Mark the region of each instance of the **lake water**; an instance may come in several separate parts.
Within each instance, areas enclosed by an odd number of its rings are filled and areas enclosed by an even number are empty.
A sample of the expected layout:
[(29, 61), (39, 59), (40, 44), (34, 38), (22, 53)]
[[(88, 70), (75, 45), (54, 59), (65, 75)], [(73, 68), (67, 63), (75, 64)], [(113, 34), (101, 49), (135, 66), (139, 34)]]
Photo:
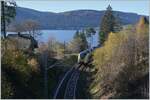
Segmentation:
[(42, 41), (47, 42), (49, 38), (54, 38), (58, 41), (61, 42), (65, 42), (63, 41), (70, 42), (68, 41), (72, 40), (73, 37), (76, 31), (74, 30), (41, 30), (42, 34), (43, 35), (41, 35), (39, 40)]
[[(37, 38), (39, 42), (47, 42), (49, 38), (54, 38), (58, 41), (63, 43), (65, 42), (63, 41), (68, 42), (72, 40), (74, 35), (75, 35), (76, 31), (77, 30), (41, 30), (42, 33), (40, 37)], [(96, 46), (98, 43), (98, 31), (93, 37), (93, 46)], [(15, 32), (8, 32), (8, 34), (12, 34)]]

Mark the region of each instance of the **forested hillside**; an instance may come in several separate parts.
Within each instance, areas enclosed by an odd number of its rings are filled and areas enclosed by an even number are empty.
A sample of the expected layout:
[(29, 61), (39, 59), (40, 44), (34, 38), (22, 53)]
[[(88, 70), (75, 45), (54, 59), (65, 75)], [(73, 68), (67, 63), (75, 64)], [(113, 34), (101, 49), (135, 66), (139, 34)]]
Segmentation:
[[(105, 11), (89, 10), (77, 10), (65, 12), (58, 13), (48, 12), (42, 12), (31, 9), (25, 8), (17, 7), (16, 12), (15, 22), (14, 20), (11, 25), (17, 22), (18, 23), (20, 23), (30, 19), (31, 20), (35, 20), (39, 22), (41, 27), (39, 28), (44, 29), (80, 29), (84, 27), (98, 27), (101, 22), (101, 18), (102, 18)], [(116, 16), (119, 16), (122, 23), (122, 24), (126, 25), (127, 24), (134, 24), (138, 21), (141, 16), (135, 13), (130, 13), (114, 11)]]

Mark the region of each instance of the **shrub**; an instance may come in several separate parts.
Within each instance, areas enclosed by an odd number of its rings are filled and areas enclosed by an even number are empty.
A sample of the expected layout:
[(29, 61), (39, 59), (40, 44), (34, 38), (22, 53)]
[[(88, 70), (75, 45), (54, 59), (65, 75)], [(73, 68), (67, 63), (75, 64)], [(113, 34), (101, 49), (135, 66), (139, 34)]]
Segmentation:
[(2, 78), (1, 77), (2, 84), (1, 82), (1, 87), (2, 93), (1, 91), (2, 95), (1, 93), (2, 98), (12, 98), (14, 94), (14, 91), (12, 85), (8, 80), (6, 77), (6, 75), (3, 71), (1, 75), (3, 76), (1, 76)]
[(76, 63), (77, 63), (78, 56), (76, 55), (78, 54), (75, 54), (71, 55), (66, 56), (65, 60), (64, 58), (64, 64), (68, 64), (66, 65), (71, 66), (75, 64)]
[[(36, 58), (31, 58), (33, 59), (28, 58), (30, 57), (22, 51), (20, 50), (16, 50), (6, 49), (3, 51), (2, 60), (2, 80), (2, 98), (35, 98), (39, 95), (42, 95), (39, 92), (41, 88), (38, 88), (37, 90), (37, 87), (41, 87), (40, 81), (42, 81), (39, 70), (38, 62), (37, 64)], [(35, 93), (34, 88), (35, 87), (36, 87), (36, 91)], [(36, 83), (36, 85), (34, 84), (33, 86), (33, 83)], [(29, 59), (31, 60), (30, 61), (29, 63)], [(37, 93), (38, 91), (38, 95)]]

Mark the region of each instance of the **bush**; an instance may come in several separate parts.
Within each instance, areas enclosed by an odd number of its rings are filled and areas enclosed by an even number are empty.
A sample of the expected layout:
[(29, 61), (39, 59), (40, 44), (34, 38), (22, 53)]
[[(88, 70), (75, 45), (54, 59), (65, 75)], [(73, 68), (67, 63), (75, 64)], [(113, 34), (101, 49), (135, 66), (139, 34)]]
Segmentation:
[(66, 56), (65, 60), (64, 58), (64, 64), (66, 64), (70, 66), (75, 65), (73, 64), (77, 63), (78, 55), (76, 54), (71, 55)]
[[(40, 81), (42, 81), (39, 70), (38, 62), (37, 64), (36, 58), (34, 58), (30, 59), (29, 56), (22, 51), (21, 50), (17, 50), (5, 49), (2, 56), (2, 68), (2, 98), (37, 98), (39, 94), (40, 95), (42, 94), (39, 92), (41, 88), (37, 88), (37, 87), (41, 87)], [(34, 91), (34, 88), (36, 88), (36, 91)], [(38, 91), (38, 95), (37, 93)]]
[(1, 76), (2, 78), (1, 77), (2, 84), (1, 82), (1, 87), (2, 93), (1, 91), (2, 95), (1, 93), (2, 98), (9, 98), (9, 99), (13, 97), (14, 93), (14, 91), (12, 85), (8, 80), (5, 73), (3, 71)]

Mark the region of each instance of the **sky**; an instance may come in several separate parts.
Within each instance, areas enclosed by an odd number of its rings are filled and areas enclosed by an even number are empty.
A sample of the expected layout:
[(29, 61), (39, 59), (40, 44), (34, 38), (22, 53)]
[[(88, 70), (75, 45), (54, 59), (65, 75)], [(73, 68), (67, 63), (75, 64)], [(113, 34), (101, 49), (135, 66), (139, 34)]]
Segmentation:
[(137, 13), (143, 15), (149, 15), (149, 11), (150, 7), (149, 8), (150, 2), (149, 0), (16, 0), (17, 5), (21, 7), (29, 8), (34, 9), (39, 11), (54, 12), (58, 13), (59, 12), (63, 12), (67, 11), (83, 9), (100, 10), (105, 10), (108, 5), (110, 4), (112, 6), (113, 10), (117, 11), (130, 12)]

